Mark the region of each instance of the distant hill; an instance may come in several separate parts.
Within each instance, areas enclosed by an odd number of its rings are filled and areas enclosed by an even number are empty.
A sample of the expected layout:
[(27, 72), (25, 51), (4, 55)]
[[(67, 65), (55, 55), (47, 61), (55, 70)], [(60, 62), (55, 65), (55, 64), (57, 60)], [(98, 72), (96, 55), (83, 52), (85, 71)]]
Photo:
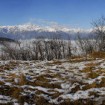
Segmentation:
[[(78, 29), (68, 27), (58, 26), (41, 26), (30, 24), (24, 24), (24, 25), (8, 26), (0, 26), (0, 37), (5, 37), (7, 38), (19, 40), (20, 39), (30, 39), (39, 38), (43, 37), (41, 38), (46, 38), (50, 39), (54, 37), (59, 37), (61, 39), (67, 39), (69, 38), (74, 39), (77, 35), (78, 31), (79, 32), (81, 36), (86, 37), (91, 34), (92, 30), (90, 28), (89, 30), (81, 29), (78, 28)], [(12, 41), (14, 40), (9, 40)]]
[(0, 43), (5, 42), (18, 42), (16, 40), (9, 38), (4, 37), (0, 37)]

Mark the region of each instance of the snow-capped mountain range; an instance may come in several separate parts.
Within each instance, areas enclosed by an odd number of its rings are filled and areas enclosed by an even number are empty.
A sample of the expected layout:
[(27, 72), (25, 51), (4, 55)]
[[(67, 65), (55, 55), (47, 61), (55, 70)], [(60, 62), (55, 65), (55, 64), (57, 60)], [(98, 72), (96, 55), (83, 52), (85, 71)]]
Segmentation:
[(71, 38), (75, 38), (78, 32), (83, 36), (85, 37), (90, 34), (91, 34), (92, 30), (91, 29), (87, 30), (71, 28), (62, 26), (58, 25), (60, 26), (42, 26), (31, 24), (23, 24), (23, 25), (7, 26), (0, 26), (0, 37), (5, 37), (15, 39), (26, 39), (39, 38), (43, 37), (46, 38), (50, 38), (57, 37), (65, 39)]

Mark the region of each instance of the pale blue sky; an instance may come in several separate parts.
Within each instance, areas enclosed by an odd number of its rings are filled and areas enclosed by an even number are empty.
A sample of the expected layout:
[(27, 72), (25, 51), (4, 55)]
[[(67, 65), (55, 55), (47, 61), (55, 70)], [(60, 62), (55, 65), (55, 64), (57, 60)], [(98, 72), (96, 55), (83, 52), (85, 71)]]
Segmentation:
[(105, 15), (105, 0), (0, 0), (0, 25), (14, 25), (26, 23), (30, 21), (31, 20), (41, 20), (58, 22), (60, 24), (64, 24), (69, 25), (73, 27), (88, 28), (90, 28), (92, 20), (94, 20), (98, 18), (102, 15)]

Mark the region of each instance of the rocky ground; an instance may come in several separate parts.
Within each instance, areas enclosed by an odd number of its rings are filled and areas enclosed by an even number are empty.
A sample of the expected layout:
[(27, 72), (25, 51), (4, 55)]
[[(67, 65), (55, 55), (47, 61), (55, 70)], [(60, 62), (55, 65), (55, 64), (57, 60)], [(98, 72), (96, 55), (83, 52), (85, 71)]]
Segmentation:
[(85, 60), (81, 58), (75, 58), (77, 59), (67, 60), (44, 61), (0, 61), (0, 105), (105, 105), (105, 60), (103, 59), (91, 59)]

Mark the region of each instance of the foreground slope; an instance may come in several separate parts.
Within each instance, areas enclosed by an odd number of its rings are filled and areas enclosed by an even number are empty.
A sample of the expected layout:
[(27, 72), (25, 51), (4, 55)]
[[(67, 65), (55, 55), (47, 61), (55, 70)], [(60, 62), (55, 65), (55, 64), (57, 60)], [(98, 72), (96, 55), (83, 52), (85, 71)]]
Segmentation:
[(94, 60), (90, 59), (86, 61), (83, 59), (78, 58), (80, 59), (53, 61), (1, 61), (0, 64), (0, 104), (7, 105), (35, 105), (105, 105), (105, 61), (104, 59), (100, 59)]

